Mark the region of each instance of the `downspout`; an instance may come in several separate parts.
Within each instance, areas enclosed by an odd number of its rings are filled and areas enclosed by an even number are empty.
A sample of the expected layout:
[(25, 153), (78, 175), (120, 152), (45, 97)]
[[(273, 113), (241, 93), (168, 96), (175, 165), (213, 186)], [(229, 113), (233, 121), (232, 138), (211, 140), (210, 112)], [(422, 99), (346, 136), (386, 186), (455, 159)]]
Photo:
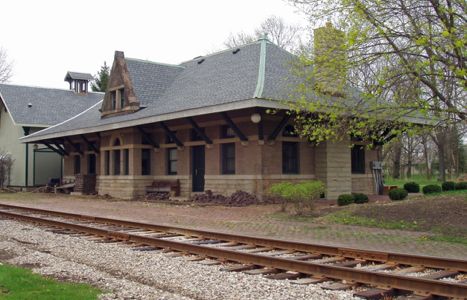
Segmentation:
[[(29, 153), (29, 145), (27, 142), (25, 145), (25, 183), (25, 187), (28, 187), (28, 177)], [(25, 126), (23, 126), (24, 136), (26, 136), (30, 134), (30, 129), (32, 128)]]

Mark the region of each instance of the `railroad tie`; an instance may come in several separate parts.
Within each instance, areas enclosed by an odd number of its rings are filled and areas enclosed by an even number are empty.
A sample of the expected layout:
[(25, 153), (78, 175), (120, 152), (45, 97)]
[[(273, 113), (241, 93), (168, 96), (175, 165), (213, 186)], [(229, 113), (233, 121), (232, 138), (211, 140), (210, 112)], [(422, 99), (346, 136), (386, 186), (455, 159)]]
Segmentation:
[(324, 282), (329, 280), (328, 278), (324, 277), (308, 277), (304, 278), (300, 278), (291, 282), (292, 284), (303, 285), (315, 284)]
[(393, 297), (397, 294), (396, 293), (395, 289), (381, 289), (373, 288), (375, 289), (371, 289), (363, 291), (355, 292), (352, 296), (358, 297), (369, 300), (375, 300), (389, 298)]
[(250, 275), (262, 275), (275, 274), (283, 271), (277, 269), (271, 268), (264, 268), (262, 269), (255, 269), (244, 271), (243, 273)]

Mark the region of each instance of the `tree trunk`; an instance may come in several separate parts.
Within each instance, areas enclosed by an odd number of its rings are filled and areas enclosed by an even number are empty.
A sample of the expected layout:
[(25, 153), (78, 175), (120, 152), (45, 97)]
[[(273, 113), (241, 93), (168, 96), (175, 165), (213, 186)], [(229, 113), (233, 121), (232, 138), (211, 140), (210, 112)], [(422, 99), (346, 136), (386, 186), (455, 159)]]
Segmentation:
[(393, 178), (398, 179), (400, 178), (401, 164), (401, 159), (402, 151), (401, 142), (396, 142), (394, 145), (393, 164)]
[(427, 136), (423, 136), (422, 139), (423, 149), (423, 153), (425, 161), (426, 169), (426, 175), (427, 179), (431, 179), (432, 174), (431, 169), (431, 164), (428, 151), (428, 141)]

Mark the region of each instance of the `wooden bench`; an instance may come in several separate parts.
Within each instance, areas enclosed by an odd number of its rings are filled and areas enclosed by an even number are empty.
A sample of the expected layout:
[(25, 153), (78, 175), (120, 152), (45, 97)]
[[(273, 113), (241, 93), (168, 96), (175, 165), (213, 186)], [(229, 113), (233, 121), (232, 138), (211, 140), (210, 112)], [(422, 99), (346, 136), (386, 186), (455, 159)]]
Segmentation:
[(150, 186), (146, 186), (146, 194), (154, 193), (159, 192), (167, 192), (172, 196), (179, 196), (180, 194), (180, 183), (179, 179), (175, 179), (173, 180), (154, 180)]

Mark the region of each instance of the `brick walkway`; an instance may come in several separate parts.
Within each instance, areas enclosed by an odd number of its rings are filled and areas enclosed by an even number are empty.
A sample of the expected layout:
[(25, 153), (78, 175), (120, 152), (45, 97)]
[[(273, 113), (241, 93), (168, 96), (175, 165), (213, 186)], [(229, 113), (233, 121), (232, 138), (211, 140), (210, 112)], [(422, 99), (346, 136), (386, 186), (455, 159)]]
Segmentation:
[(330, 245), (387, 251), (456, 258), (467, 259), (467, 246), (460, 244), (422, 240), (428, 233), (421, 232), (394, 230), (344, 225), (336, 225), (306, 221), (294, 221), (284, 220), (277, 213), (278, 205), (239, 207), (231, 207), (211, 206), (205, 207), (185, 205), (171, 205), (145, 202), (104, 200), (90, 197), (68, 196), (49, 194), (0, 194), (0, 202), (48, 209), (126, 219), (144, 222), (161, 224), (259, 236)]

